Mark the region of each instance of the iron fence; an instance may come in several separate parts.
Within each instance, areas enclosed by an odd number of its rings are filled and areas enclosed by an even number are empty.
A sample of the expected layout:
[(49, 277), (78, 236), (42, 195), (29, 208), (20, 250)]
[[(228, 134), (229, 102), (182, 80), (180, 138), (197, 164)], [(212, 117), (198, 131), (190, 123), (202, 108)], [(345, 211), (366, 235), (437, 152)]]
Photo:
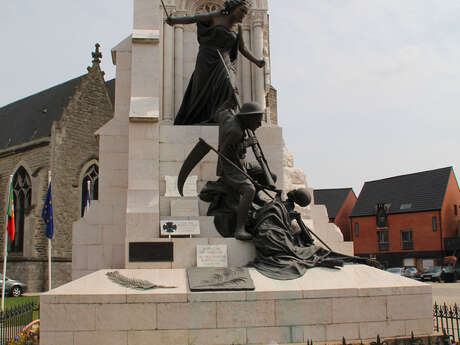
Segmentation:
[(439, 305), (435, 302), (433, 309), (434, 330), (439, 332), (443, 332), (451, 337), (452, 342), (460, 341), (460, 309), (457, 304), (451, 305), (447, 305), (445, 302), (443, 305)]
[(23, 328), (34, 320), (34, 312), (39, 311), (39, 305), (31, 302), (21, 305), (14, 306), (3, 312), (0, 312), (0, 344), (5, 345), (22, 331)]
[[(394, 338), (382, 339), (378, 334), (375, 341), (366, 341), (365, 345), (451, 345), (449, 336), (445, 334), (441, 335), (426, 336), (416, 337), (412, 331), (411, 336), (404, 338)], [(357, 345), (357, 342), (349, 343), (343, 336), (341, 345)], [(314, 342), (312, 340), (308, 340), (306, 345), (314, 345)], [(362, 340), (359, 345), (364, 345)]]

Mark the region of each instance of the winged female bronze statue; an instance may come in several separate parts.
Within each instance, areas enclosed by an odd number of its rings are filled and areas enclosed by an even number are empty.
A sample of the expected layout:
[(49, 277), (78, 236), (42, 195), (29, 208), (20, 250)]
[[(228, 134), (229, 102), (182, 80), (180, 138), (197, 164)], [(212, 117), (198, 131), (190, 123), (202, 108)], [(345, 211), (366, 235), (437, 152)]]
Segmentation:
[[(236, 102), (233, 95), (234, 91), (227, 80), (227, 73), (220, 59), (219, 53), (223, 56), (230, 70), (231, 78), (236, 79), (236, 60), (239, 52), (249, 60), (261, 68), (266, 65), (263, 58), (257, 58), (248, 50), (244, 41), (241, 24), (250, 7), (250, 3), (246, 0), (231, 0), (225, 2), (224, 9), (210, 13), (181, 17), (167, 16), (166, 24), (173, 26), (177, 24), (196, 24), (199, 47), (195, 68), (188, 85), (180, 108), (175, 118), (174, 125), (187, 125), (216, 123), (215, 115), (218, 109), (225, 105), (226, 108), (236, 107)], [(238, 23), (238, 32), (233, 31), (233, 27)]]

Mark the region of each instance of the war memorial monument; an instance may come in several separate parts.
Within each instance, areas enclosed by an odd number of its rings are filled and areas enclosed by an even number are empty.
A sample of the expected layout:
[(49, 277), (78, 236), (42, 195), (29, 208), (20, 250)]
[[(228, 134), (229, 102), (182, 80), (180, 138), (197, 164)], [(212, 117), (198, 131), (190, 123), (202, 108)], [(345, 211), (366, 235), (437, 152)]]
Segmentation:
[(326, 207), (314, 204), (303, 172), (294, 166), (294, 159), (284, 144), (282, 128), (277, 125), (276, 96), (271, 89), (268, 0), (167, 0), (134, 0), (134, 32), (111, 51), (116, 70), (115, 117), (96, 132), (100, 147), (100, 197), (73, 227), (72, 281), (41, 296), (41, 342), (45, 345), (144, 345), (161, 345), (300, 344), (308, 341), (339, 342), (344, 335), (349, 341), (374, 338), (378, 333), (383, 337), (403, 337), (411, 334), (428, 335), (433, 332), (431, 286), (381, 271), (376, 263), (353, 257), (353, 245), (344, 241), (339, 229), (328, 221)]

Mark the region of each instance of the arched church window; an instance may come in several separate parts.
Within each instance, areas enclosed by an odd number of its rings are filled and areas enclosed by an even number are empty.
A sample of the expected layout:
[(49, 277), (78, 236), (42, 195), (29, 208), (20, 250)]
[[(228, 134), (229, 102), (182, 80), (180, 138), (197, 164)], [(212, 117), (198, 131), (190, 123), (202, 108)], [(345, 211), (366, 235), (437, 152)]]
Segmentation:
[(210, 2), (208, 2), (198, 7), (196, 11), (197, 14), (204, 13), (208, 13), (218, 11), (222, 9), (222, 6), (216, 3)]
[(98, 200), (98, 180), (99, 170), (97, 164), (93, 164), (88, 168), (83, 176), (81, 188), (82, 192), (81, 201), (81, 216), (83, 217), (87, 203), (87, 199), (88, 191), (89, 189), (89, 196), (91, 201)]
[(31, 203), (32, 187), (30, 178), (26, 170), (21, 166), (16, 172), (13, 178), (13, 194), (15, 209), (15, 237), (14, 241), (10, 243), (9, 253), (21, 255), (23, 254), (24, 240), (24, 232), (27, 215), (29, 214), (31, 207)]

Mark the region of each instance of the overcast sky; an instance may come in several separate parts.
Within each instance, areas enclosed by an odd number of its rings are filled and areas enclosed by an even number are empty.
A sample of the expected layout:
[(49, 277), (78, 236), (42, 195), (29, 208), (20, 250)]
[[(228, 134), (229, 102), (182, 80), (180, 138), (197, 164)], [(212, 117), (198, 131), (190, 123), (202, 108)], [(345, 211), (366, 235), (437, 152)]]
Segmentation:
[[(287, 147), (294, 152), (296, 165), (305, 171), (309, 186), (315, 188), (337, 188), (352, 187), (358, 196), (364, 181), (450, 166), (460, 169), (460, 24), (460, 0), (270, 0), (272, 83), (278, 91), (278, 112)], [(101, 43), (104, 56), (102, 66), (108, 80), (114, 76), (115, 70), (111, 63), (110, 49), (132, 32), (132, 0), (90, 0), (22, 0), (0, 2), (0, 107), (7, 104), (85, 73), (95, 41)]]

